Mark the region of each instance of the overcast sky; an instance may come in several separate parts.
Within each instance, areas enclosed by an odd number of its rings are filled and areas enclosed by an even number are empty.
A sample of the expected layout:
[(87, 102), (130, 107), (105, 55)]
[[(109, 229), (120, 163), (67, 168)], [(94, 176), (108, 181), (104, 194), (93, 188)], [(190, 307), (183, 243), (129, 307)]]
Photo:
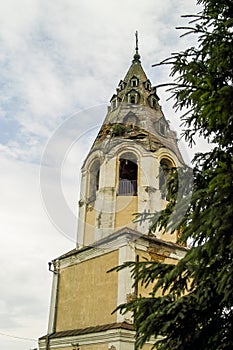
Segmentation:
[[(181, 33), (174, 28), (187, 22), (179, 16), (199, 11), (194, 0), (146, 0), (142, 1), (128, 0), (91, 0), (8, 0), (0, 2), (0, 154), (1, 179), (0, 184), (1, 199), (0, 204), (1, 265), (0, 274), (0, 349), (9, 350), (29, 350), (37, 347), (37, 342), (14, 338), (21, 337), (36, 339), (47, 332), (48, 315), (52, 274), (48, 271), (47, 262), (71, 249), (75, 246), (78, 193), (80, 166), (105, 116), (107, 104), (114, 92), (120, 80), (124, 77), (133, 57), (135, 44), (134, 31), (139, 30), (139, 48), (144, 68), (153, 85), (166, 82), (168, 78), (168, 68), (152, 68), (151, 65), (192, 44), (192, 37), (178, 38)], [(172, 110), (172, 101), (165, 101), (170, 96), (161, 88), (158, 92), (166, 119), (171, 121), (172, 128), (179, 132), (179, 115)], [(53, 168), (54, 164), (59, 173), (55, 182)], [(194, 153), (183, 146), (186, 151), (186, 159)], [(41, 161), (42, 159), (42, 172), (40, 177)]]

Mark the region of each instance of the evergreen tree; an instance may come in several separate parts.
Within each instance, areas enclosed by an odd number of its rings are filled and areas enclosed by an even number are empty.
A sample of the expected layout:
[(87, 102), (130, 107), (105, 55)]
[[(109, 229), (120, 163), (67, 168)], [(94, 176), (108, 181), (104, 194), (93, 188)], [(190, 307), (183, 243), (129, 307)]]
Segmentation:
[[(196, 15), (189, 16), (189, 24), (184, 35), (198, 34), (198, 47), (191, 47), (184, 51), (173, 55), (160, 64), (172, 64), (171, 75), (175, 80), (170, 89), (175, 100), (175, 109), (188, 110), (182, 117), (185, 138), (192, 147), (194, 135), (203, 135), (211, 145), (209, 152), (196, 154), (193, 160), (193, 168), (194, 180), (190, 204), (186, 213), (176, 228), (182, 232), (180, 243), (185, 243), (189, 238), (193, 243), (192, 247), (177, 265), (169, 265), (152, 262), (126, 263), (131, 268), (136, 281), (147, 285), (154, 282), (153, 293), (147, 298), (140, 297), (121, 307), (122, 311), (130, 310), (134, 312), (138, 348), (153, 336), (156, 340), (155, 347), (159, 350), (220, 350), (233, 349), (233, 187), (233, 73), (233, 47), (232, 43), (233, 23), (233, 0), (198, 0), (197, 3), (203, 5), (202, 11)], [(162, 227), (171, 227), (170, 219), (172, 211), (177, 201), (173, 190), (173, 197), (167, 209), (155, 217), (151, 228), (152, 232), (158, 224)], [(183, 191), (184, 200), (188, 191)]]

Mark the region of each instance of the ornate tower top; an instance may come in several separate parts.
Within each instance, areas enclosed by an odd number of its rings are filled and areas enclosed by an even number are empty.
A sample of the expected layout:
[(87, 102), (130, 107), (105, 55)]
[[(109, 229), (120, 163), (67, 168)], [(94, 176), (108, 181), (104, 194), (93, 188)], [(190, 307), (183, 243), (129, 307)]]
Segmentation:
[(120, 81), (116, 90), (111, 99), (107, 114), (102, 127), (91, 149), (91, 152), (97, 149), (103, 149), (108, 150), (110, 146), (110, 141), (119, 136), (123, 139), (126, 138), (131, 138), (140, 142), (149, 150), (154, 151), (159, 148), (165, 147), (173, 151), (181, 163), (183, 162), (180, 152), (177, 145), (177, 137), (176, 132), (172, 131), (169, 124), (164, 115), (161, 107), (159, 103), (160, 99), (157, 94), (156, 87), (152, 85), (145, 72), (141, 64), (138, 46), (138, 33), (137, 30), (135, 34), (136, 42), (135, 53), (130, 67), (123, 80)]
[[(138, 35), (136, 31), (136, 48), (132, 63), (123, 80), (120, 81), (116, 90), (110, 101), (106, 117), (82, 168), (82, 174), (81, 197), (79, 203), (79, 220), (78, 239), (80, 247), (93, 244), (125, 227), (132, 228), (140, 234), (148, 234), (149, 228), (149, 222), (139, 223), (133, 221), (135, 213), (160, 211), (166, 204), (166, 194), (163, 190), (165, 179), (160, 170), (163, 166), (167, 169), (179, 166), (183, 160), (177, 145), (176, 134), (170, 127), (162, 111), (156, 89), (147, 77), (141, 64), (138, 49)], [(176, 241), (176, 235), (167, 237), (163, 236), (163, 240), (171, 240)], [(157, 232), (156, 237), (161, 237), (161, 232)]]

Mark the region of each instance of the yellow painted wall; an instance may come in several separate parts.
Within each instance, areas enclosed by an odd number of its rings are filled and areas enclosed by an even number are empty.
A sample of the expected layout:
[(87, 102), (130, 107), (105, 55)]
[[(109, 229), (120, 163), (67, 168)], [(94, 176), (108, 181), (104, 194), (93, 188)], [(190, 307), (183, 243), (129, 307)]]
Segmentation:
[[(178, 231), (176, 231), (173, 233), (165, 232), (163, 229), (161, 232), (161, 235), (160, 239), (167, 242), (177, 243), (178, 237)], [(169, 202), (165, 200), (161, 200), (162, 206), (162, 210), (164, 210), (167, 206)]]
[[(168, 264), (176, 264), (177, 260), (167, 257), (164, 256), (165, 252), (168, 256), (169, 255), (169, 251), (166, 252), (166, 248), (161, 247), (160, 250), (156, 248), (156, 250), (152, 248), (147, 251), (138, 250), (137, 248), (136, 253), (139, 257), (139, 261), (144, 261), (146, 260), (151, 261), (162, 262)], [(139, 283), (138, 288), (138, 295), (140, 295), (144, 297), (149, 297), (149, 293), (152, 291), (153, 285), (148, 285), (146, 288)]]
[(117, 196), (116, 201), (116, 208), (115, 225), (115, 229), (117, 229), (123, 226), (127, 226), (131, 228), (136, 228), (136, 224), (132, 222), (135, 218), (134, 214), (138, 212), (138, 197), (136, 196)]
[(161, 237), (160, 237), (163, 241), (175, 243), (177, 242), (178, 236), (177, 232), (175, 231), (173, 234), (169, 233), (165, 233), (161, 234)]
[(118, 252), (115, 251), (110, 253), (85, 261), (69, 267), (65, 268), (60, 272), (58, 298), (56, 331), (57, 331), (89, 327), (116, 322), (116, 312), (112, 316), (111, 313), (117, 306), (117, 272), (107, 273), (108, 270), (113, 267), (118, 265)]
[[(142, 350), (151, 350), (153, 346), (150, 344), (145, 344), (142, 348)], [(156, 349), (157, 348), (153, 349), (156, 350)]]

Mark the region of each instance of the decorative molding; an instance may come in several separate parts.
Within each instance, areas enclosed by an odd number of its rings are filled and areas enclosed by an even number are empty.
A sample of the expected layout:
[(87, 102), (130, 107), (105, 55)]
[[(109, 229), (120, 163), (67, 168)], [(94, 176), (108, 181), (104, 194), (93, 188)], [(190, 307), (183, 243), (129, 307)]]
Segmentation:
[[(67, 336), (56, 338), (49, 338), (49, 349), (56, 349), (60, 348), (69, 347), (74, 343), (78, 343), (80, 347), (86, 345), (93, 345), (102, 343), (117, 342), (126, 342), (134, 344), (135, 340), (135, 331), (121, 328), (116, 329), (112, 329), (100, 332), (85, 334), (73, 336)], [(39, 339), (40, 350), (46, 350), (46, 338), (44, 339)]]
[[(98, 241), (90, 246), (72, 252), (67, 256), (63, 256), (57, 259), (60, 261), (60, 268), (65, 268), (90, 259), (109, 253), (122, 247), (127, 245), (132, 239), (132, 233), (129, 232), (127, 228), (119, 233), (114, 233), (105, 238)], [(140, 234), (138, 232), (134, 239)]]
[(55, 260), (60, 262), (60, 269), (68, 267), (76, 264), (111, 252), (119, 249), (124, 246), (131, 245), (132, 242), (135, 242), (135, 247), (142, 250), (146, 251), (150, 244), (158, 245), (167, 247), (171, 252), (171, 257), (175, 259), (179, 260), (184, 256), (188, 249), (173, 243), (164, 241), (155, 237), (146, 235), (126, 227), (115, 232), (91, 245), (78, 250), (74, 250), (67, 254), (60, 257)]

